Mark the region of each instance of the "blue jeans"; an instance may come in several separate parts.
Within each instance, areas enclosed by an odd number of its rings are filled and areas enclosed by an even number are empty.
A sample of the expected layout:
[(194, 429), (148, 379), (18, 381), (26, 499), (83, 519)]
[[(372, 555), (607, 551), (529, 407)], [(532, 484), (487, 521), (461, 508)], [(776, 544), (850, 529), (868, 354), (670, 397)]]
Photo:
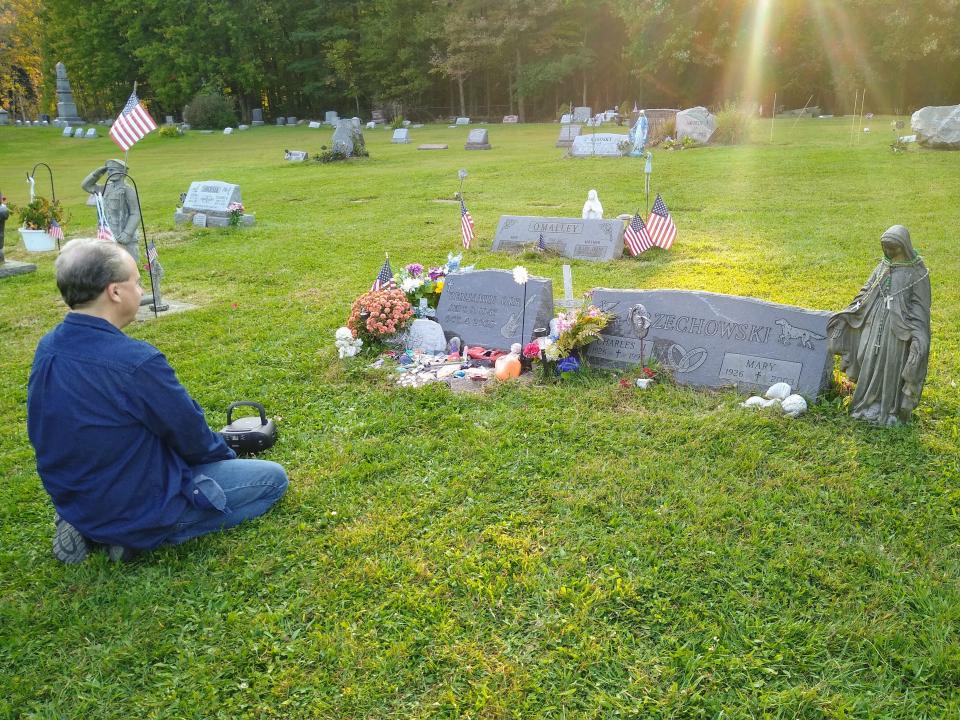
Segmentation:
[(198, 465), (191, 467), (198, 487), (206, 487), (206, 492), (221, 490), (227, 502), (224, 510), (191, 507), (181, 516), (172, 533), (164, 540), (168, 544), (179, 544), (196, 537), (232, 527), (245, 520), (260, 516), (268, 510), (286, 491), (288, 480), (285, 470), (278, 463), (254, 459), (233, 459)]

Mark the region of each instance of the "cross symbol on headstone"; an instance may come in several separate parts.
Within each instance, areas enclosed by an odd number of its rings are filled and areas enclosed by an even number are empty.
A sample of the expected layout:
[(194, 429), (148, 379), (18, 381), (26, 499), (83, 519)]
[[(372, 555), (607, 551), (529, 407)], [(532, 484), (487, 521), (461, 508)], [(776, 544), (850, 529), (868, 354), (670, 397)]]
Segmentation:
[(757, 371), (756, 376), (756, 377), (758, 384), (762, 375), (763, 374), (759, 371)]
[(571, 266), (566, 264), (562, 266), (563, 272), (564, 296), (563, 300), (558, 301), (557, 304), (569, 310), (578, 307), (582, 306), (582, 301), (574, 299), (573, 291), (572, 274)]

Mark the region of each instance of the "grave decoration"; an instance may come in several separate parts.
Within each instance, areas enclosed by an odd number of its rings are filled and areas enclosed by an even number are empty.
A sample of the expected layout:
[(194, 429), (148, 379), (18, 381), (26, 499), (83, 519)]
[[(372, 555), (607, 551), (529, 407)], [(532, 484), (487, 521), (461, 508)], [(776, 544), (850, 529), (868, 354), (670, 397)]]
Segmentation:
[(23, 274), (36, 271), (36, 265), (12, 260), (6, 260), (4, 255), (5, 233), (5, 228), (6, 222), (13, 210), (6, 204), (7, 198), (0, 193), (0, 279), (14, 275)]
[(788, 417), (795, 418), (805, 413), (808, 407), (805, 399), (800, 394), (792, 394), (790, 385), (783, 382), (773, 384), (762, 396), (752, 396), (739, 405), (742, 407), (756, 409), (772, 408), (778, 410)]
[(58, 200), (51, 201), (37, 195), (33, 200), (19, 210), (20, 227), (18, 231), (24, 243), (24, 248), (31, 252), (41, 252), (53, 250), (57, 247), (56, 240), (63, 238), (62, 228), (65, 223), (64, 216), (64, 211)]

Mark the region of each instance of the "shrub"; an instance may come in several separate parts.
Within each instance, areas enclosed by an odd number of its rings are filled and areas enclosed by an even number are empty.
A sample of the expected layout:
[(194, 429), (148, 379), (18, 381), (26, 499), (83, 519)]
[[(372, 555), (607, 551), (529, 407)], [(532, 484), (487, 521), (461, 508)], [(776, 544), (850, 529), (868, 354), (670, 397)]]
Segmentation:
[(663, 121), (663, 122), (651, 125), (650, 131), (648, 137), (648, 145), (656, 145), (668, 138), (673, 138), (676, 133), (676, 123), (675, 116)]
[(392, 120), (390, 124), (391, 129), (395, 130), (403, 127), (404, 117), (398, 114)]
[(37, 197), (33, 201), (19, 209), (19, 215), (21, 226), (34, 230), (46, 230), (51, 226), (51, 221), (55, 219), (60, 225), (64, 225), (64, 213), (59, 201), (51, 202), (41, 197)]
[(209, 90), (201, 90), (184, 109), (184, 118), (193, 128), (208, 129), (217, 129), (235, 126), (237, 121), (235, 106), (235, 99)]
[(717, 128), (710, 140), (719, 144), (730, 145), (741, 144), (748, 141), (753, 122), (753, 114), (747, 109), (741, 107), (734, 103), (726, 102), (719, 110), (716, 115)]
[(160, 137), (169, 138), (175, 138), (180, 137), (184, 134), (182, 130), (179, 126), (171, 125), (165, 125), (159, 128), (158, 133)]

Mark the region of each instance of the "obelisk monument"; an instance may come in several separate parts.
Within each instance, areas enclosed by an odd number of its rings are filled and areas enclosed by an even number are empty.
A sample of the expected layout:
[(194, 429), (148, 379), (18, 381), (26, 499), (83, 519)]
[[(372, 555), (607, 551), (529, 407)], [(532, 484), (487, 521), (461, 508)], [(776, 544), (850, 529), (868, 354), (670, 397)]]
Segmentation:
[(67, 76), (65, 67), (61, 61), (56, 64), (56, 87), (57, 99), (58, 119), (68, 124), (82, 124), (83, 120), (78, 115), (77, 108), (73, 98), (72, 90)]

